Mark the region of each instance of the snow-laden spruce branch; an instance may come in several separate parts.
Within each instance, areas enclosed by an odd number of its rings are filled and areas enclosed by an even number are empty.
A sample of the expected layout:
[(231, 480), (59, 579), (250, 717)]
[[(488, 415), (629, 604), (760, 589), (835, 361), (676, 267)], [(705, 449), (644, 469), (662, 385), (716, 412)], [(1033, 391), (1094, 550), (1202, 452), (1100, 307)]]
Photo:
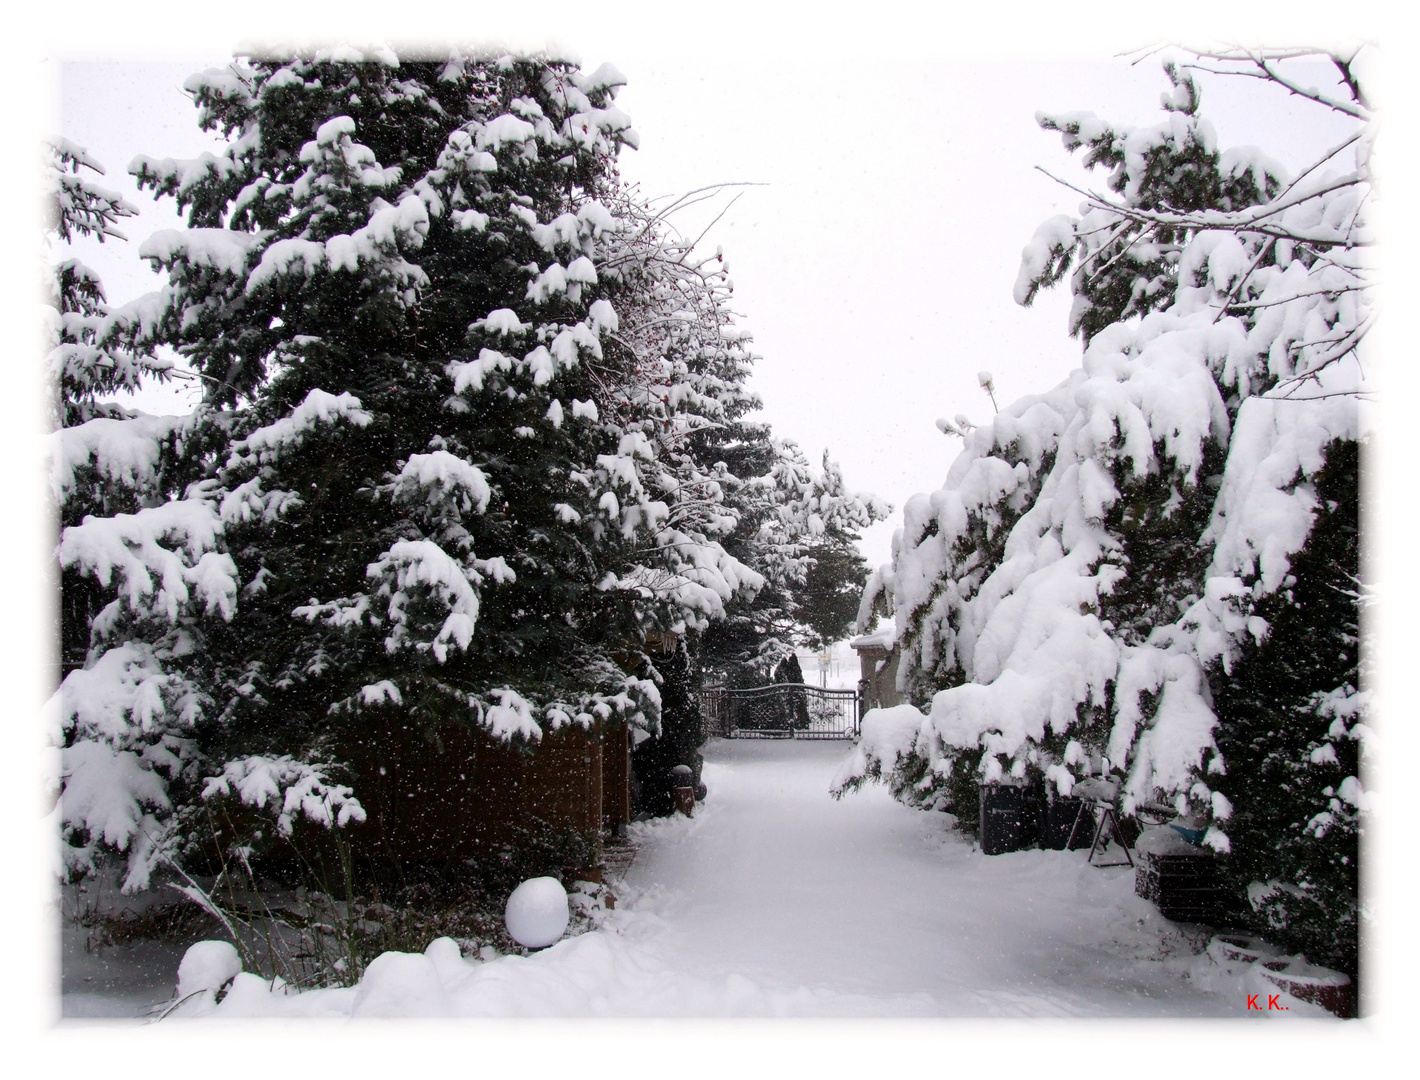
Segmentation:
[[(1360, 186), (1368, 182), (1357, 172), (1329, 182), (1319, 188), (1286, 200), (1279, 199), (1248, 211), (1233, 213), (1214, 211), (1200, 213), (1155, 211), (1134, 207), (1081, 187), (1054, 174), (1042, 166), (1036, 166), (1037, 170), (1059, 184), (1086, 197), (1092, 207), (1140, 224), (1192, 231), (1224, 231), (1238, 233), (1258, 233), (1274, 239), (1286, 239), (1322, 248), (1337, 247), (1349, 248), (1371, 246), (1373, 241), (1358, 241), (1346, 234), (1310, 233), (1280, 225), (1264, 224), (1268, 219), (1309, 201), (1321, 199), (1333, 192)], [(1143, 238), (1136, 237), (1132, 244)]]

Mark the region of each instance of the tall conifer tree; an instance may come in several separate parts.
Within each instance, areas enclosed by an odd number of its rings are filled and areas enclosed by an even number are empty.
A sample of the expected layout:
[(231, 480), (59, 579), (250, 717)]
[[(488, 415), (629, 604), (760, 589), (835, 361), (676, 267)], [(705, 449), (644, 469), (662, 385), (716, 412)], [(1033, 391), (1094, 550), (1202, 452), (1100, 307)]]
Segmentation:
[[(546, 730), (620, 717), (649, 735), (661, 711), (654, 665), (637, 654), (647, 632), (698, 633), (796, 564), (799, 539), (859, 504), (826, 492), (789, 448), (743, 464), (719, 450), (758, 402), (743, 388), (751, 360), (728, 306), (729, 283), (717, 260), (698, 257), (616, 177), (615, 155), (637, 137), (613, 99), (623, 78), (608, 65), (588, 74), (554, 56), (412, 55), (340, 48), (249, 57), (187, 80), (202, 126), (227, 140), (223, 150), (191, 161), (139, 156), (131, 167), (142, 187), (177, 200), (188, 226), (148, 237), (139, 252), (168, 276), (162, 290), (102, 316), (92, 339), (141, 354), (172, 347), (206, 392), (189, 418), (128, 418), (120, 435), (89, 421), (60, 433), (55, 470), (72, 506), (58, 551), (69, 581), (93, 595), (70, 622), (74, 659), (56, 700), (66, 765), (61, 811), (74, 867), (83, 869), (102, 848), (129, 853), (128, 886), (141, 887), (161, 861), (180, 862), (210, 799), (229, 796), (269, 815), (279, 835), (303, 817), (332, 828), (363, 817), (358, 780), (342, 768), (348, 732), (458, 722), (534, 747)], [(146, 493), (77, 518), (78, 477), (121, 489), (132, 460)]]

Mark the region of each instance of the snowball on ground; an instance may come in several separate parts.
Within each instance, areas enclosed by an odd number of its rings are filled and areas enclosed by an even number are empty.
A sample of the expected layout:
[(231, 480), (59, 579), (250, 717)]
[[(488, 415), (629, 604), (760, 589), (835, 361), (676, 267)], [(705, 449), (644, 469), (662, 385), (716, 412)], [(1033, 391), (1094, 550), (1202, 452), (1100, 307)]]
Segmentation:
[(570, 923), (570, 910), (566, 891), (557, 879), (550, 877), (539, 877), (525, 881), (516, 888), (508, 899), (505, 911), (505, 920), (509, 935), (520, 944), (530, 948), (541, 948), (551, 945), (562, 937)]

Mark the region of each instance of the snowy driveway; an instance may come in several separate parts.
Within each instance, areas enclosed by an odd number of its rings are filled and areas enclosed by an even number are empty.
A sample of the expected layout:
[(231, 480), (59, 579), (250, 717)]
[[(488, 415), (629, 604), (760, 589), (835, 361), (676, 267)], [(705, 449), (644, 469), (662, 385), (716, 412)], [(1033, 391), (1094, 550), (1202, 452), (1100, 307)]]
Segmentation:
[(652, 829), (627, 882), (637, 890), (624, 933), (627, 940), (676, 970), (725, 989), (712, 1013), (723, 1015), (1020, 1016), (1224, 1016), (1240, 1012), (1232, 996), (1200, 991), (1182, 974), (1197, 963), (1174, 927), (1133, 894), (1133, 871), (1087, 866), (1083, 852), (1032, 851), (987, 858), (949, 828), (945, 816), (906, 809), (876, 785), (836, 801), (827, 795), (829, 781), (849, 747), (840, 743), (717, 741), (706, 748), (705, 778), (711, 794), (694, 821), (674, 820)]
[(640, 825), (642, 848), (601, 928), (526, 957), (506, 956), (483, 962), (462, 960), (453, 941), (439, 940), (424, 954), (387, 954), (372, 963), (359, 987), (280, 996), (256, 976), (242, 975), (214, 1012), (229, 1016), (724, 1017), (1243, 1016), (1243, 984), (1192, 952), (1178, 930), (1132, 893), (1132, 870), (1091, 868), (1082, 852), (1031, 851), (986, 858), (949, 828), (946, 816), (905, 809), (876, 786), (835, 802), (826, 791), (847, 745), (796, 741), (714, 741), (705, 749), (708, 798), (691, 821), (681, 817)]

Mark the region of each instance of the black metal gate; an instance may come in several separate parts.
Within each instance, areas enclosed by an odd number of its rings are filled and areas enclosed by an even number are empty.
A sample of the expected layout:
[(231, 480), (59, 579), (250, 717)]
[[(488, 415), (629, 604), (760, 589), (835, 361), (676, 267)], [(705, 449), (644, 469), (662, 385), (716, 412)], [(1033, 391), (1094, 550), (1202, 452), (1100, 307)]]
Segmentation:
[(708, 688), (700, 693), (701, 714), (705, 724), (705, 734), (728, 738), (853, 739), (859, 734), (860, 708), (858, 692), (851, 689), (831, 689), (803, 684), (775, 684), (769, 686), (745, 689)]

